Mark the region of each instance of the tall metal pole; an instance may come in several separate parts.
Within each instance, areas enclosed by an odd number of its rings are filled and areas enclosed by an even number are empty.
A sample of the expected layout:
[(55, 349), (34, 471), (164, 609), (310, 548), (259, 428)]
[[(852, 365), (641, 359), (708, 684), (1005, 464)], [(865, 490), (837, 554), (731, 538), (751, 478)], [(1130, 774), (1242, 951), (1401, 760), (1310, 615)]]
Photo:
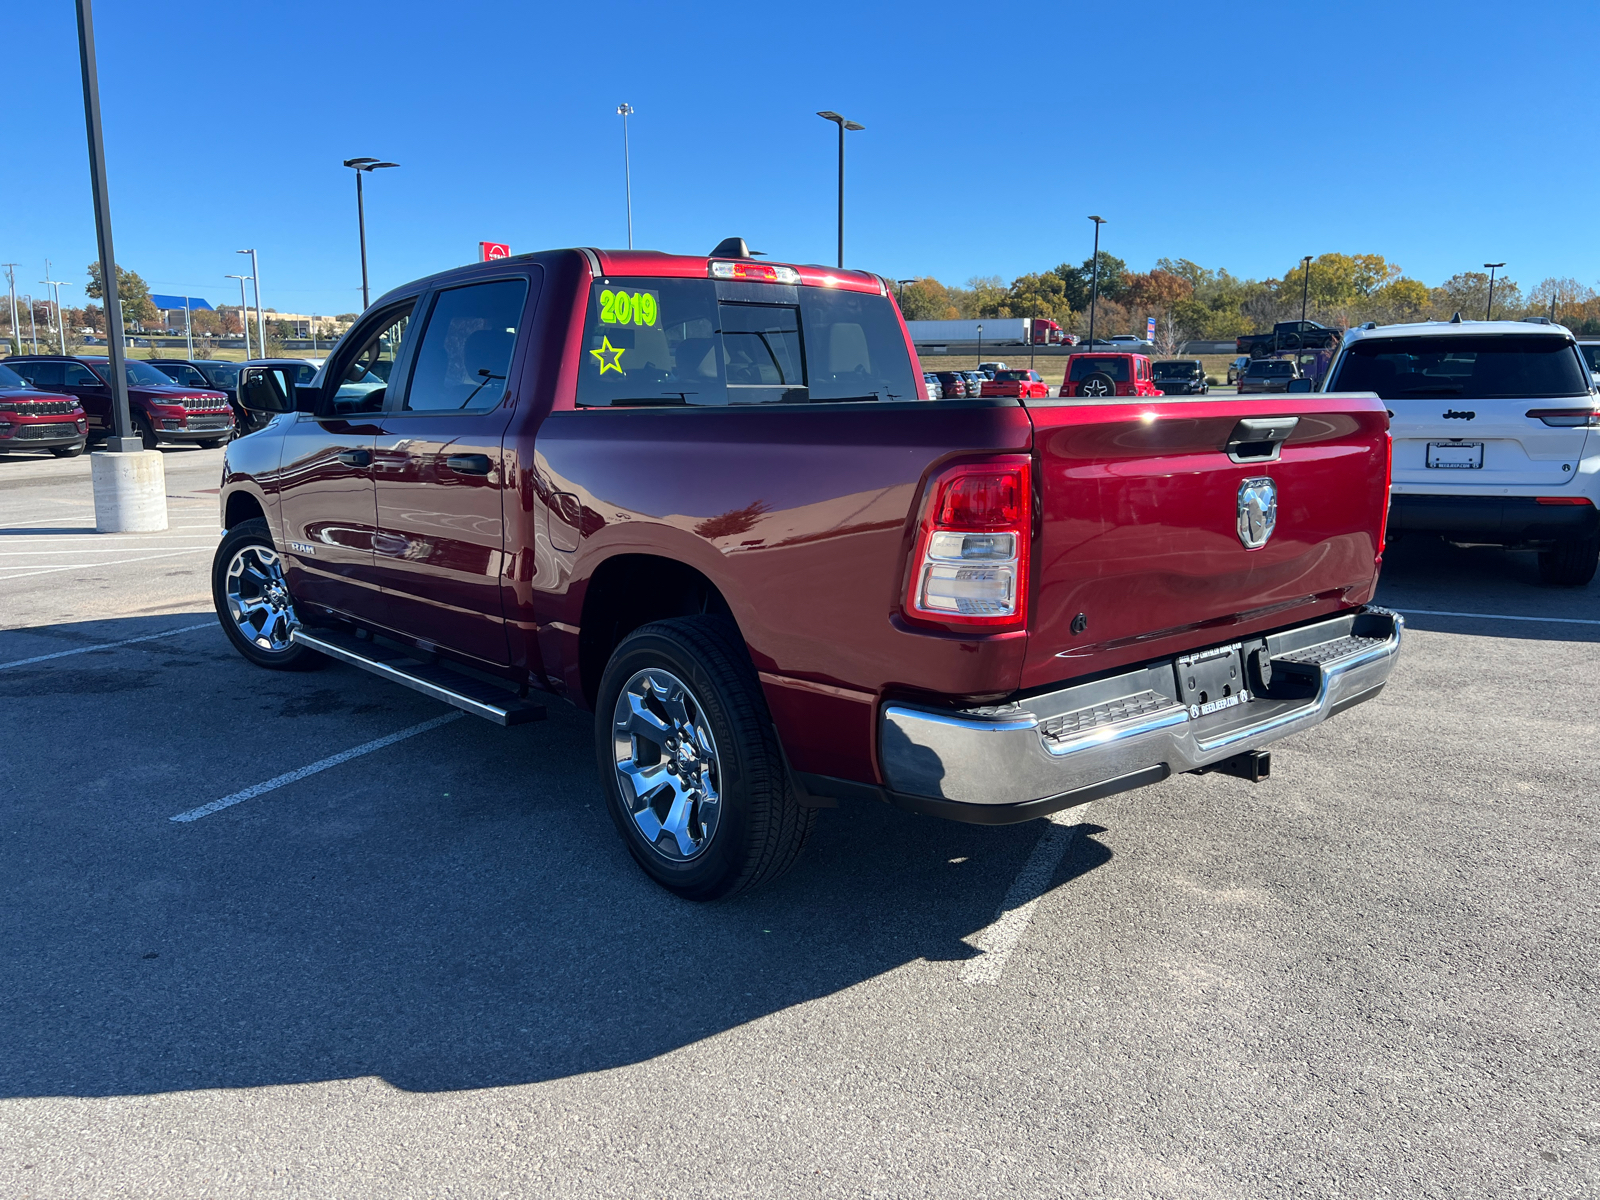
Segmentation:
[(1106, 222), (1104, 218), (1092, 215), (1088, 219), (1094, 222), (1094, 246), (1092, 262), (1092, 276), (1089, 339), (1089, 349), (1092, 353), (1094, 349), (1094, 341), (1098, 286), (1098, 242), (1100, 226)]
[(38, 346), (33, 297), (29, 294), (24, 294), (24, 300), (27, 306), (30, 318), (30, 327), (31, 351), (34, 355), (38, 355)]
[(1492, 319), (1492, 309), (1495, 274), (1495, 270), (1505, 266), (1504, 262), (1498, 263), (1484, 263), (1485, 268), (1490, 269), (1490, 276), (1485, 321)]
[(1301, 319), (1302, 323), (1306, 320), (1308, 297), (1309, 271), (1313, 256), (1303, 256), (1303, 285), (1302, 314)]
[(64, 286), (73, 286), (69, 282), (57, 280), (51, 282), (55, 293), (55, 303), (57, 327), (61, 354), (66, 355), (65, 334), (65, 328), (60, 299), (60, 288)]
[(194, 356), (192, 333), (191, 307), (191, 298), (185, 295), (185, 322), (186, 354), (188, 358), (192, 360)]
[(623, 122), (625, 161), (625, 194), (626, 200), (628, 249), (633, 249), (633, 235), (631, 205), (631, 164), (628, 127), (628, 117), (636, 111), (625, 102), (617, 107), (617, 113), (622, 116)]
[(840, 121), (838, 129), (838, 220), (837, 265), (839, 269), (843, 269), (844, 251), (845, 172), (845, 134), (844, 123)]
[(91, 178), (108, 338), (109, 380), (112, 397), (113, 434), (108, 440), (108, 449), (113, 452), (135, 452), (146, 448), (132, 432), (123, 344), (124, 331), (116, 270), (104, 152), (91, 0), (77, 0), (79, 43)]
[(264, 322), (262, 312), (261, 297), (256, 253), (254, 249), (238, 250), (237, 254), (248, 254), (252, 260), (252, 274), (250, 278), (255, 298), (257, 333), (257, 349), (264, 357), (265, 351)]
[[(53, 298), (54, 302), (54, 312), (55, 324), (58, 332), (61, 328), (59, 293), (55, 286), (57, 281), (51, 280), (51, 265), (50, 260), (46, 259), (46, 265), (45, 278), (40, 282), (48, 288), (47, 303)], [(64, 336), (61, 341), (63, 355), (64, 353)]]
[(230, 274), (225, 277), (236, 279), (240, 282), (241, 294), (240, 321), (244, 340), (245, 359), (249, 360), (251, 356), (250, 351), (249, 321), (246, 297), (245, 281), (250, 277), (243, 275), (234, 275)]
[(358, 168), (355, 173), (358, 208), (358, 222), (362, 279), (363, 311), (370, 305), (367, 255), (364, 221), (364, 204), (362, 183), (363, 171)]
[(12, 339), (19, 353), (21, 348), (20, 328), (19, 324), (15, 283), (15, 267), (20, 264), (12, 263), (4, 264), (7, 271), (9, 290)]

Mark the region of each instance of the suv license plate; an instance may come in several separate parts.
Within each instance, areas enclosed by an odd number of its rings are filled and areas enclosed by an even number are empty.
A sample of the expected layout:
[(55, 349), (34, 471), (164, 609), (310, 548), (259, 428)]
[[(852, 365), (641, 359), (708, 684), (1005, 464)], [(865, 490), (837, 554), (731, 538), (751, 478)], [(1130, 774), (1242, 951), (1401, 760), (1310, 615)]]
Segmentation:
[(1449, 442), (1427, 442), (1426, 467), (1442, 469), (1482, 469), (1484, 456), (1484, 442), (1450, 441)]

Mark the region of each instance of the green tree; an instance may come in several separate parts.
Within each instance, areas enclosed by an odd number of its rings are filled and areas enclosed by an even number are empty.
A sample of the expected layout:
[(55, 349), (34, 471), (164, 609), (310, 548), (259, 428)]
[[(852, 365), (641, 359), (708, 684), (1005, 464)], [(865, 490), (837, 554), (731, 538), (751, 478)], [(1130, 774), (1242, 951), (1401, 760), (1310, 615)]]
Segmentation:
[[(116, 268), (118, 292), (125, 320), (130, 321), (154, 320), (157, 311), (151, 299), (148, 286), (138, 274), (124, 269), (119, 264)], [(100, 263), (96, 261), (88, 265), (90, 281), (86, 289), (86, 296), (95, 299), (103, 299), (104, 293)]]
[[(1074, 311), (1081, 311), (1089, 306), (1095, 260), (1092, 256), (1076, 267), (1063, 263), (1053, 270), (1066, 284), (1066, 299)], [(1101, 250), (1098, 255), (1099, 265), (1098, 293), (1101, 299), (1120, 301), (1126, 285), (1127, 268), (1125, 261)]]
[[(1435, 319), (1447, 320), (1456, 312), (1460, 312), (1463, 318), (1469, 320), (1483, 320), (1488, 309), (1490, 277), (1486, 272), (1460, 272), (1432, 290), (1430, 308)], [(1494, 307), (1491, 317), (1503, 317), (1509, 314), (1520, 314), (1523, 307), (1520, 290), (1517, 284), (1508, 278), (1496, 277), (1494, 281)]]

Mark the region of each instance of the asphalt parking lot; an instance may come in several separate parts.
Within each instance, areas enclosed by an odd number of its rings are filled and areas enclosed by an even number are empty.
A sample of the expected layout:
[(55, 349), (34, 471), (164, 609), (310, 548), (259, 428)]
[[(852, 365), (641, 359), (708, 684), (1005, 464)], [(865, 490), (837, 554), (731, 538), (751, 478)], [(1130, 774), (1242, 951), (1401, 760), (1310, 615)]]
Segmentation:
[(722, 905), (693, 906), (656, 889), (632, 864), (599, 803), (588, 720), (555, 702), (545, 723), (504, 731), (340, 665), (302, 676), (257, 671), (233, 653), (214, 623), (207, 589), (221, 451), (167, 451), (172, 531), (110, 539), (93, 534), (87, 459), (0, 458), (0, 897), (0, 1196), (740, 1196), (1581, 1197), (1600, 1190), (1596, 887), (1600, 588), (1542, 588), (1531, 555), (1403, 542), (1390, 551), (1381, 600), (1410, 614), (1403, 659), (1383, 696), (1277, 748), (1270, 781), (1186, 776), (1027, 825), (978, 829), (866, 806), (825, 811), (800, 866), (777, 885)]

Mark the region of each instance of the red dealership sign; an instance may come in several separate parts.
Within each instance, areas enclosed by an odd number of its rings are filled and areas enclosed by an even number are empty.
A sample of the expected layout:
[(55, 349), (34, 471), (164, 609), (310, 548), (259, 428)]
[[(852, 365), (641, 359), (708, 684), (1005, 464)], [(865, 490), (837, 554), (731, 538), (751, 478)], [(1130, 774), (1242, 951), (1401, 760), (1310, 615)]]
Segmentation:
[(509, 257), (511, 252), (509, 244), (494, 242), (483, 241), (479, 242), (480, 250), (480, 261), (490, 261)]

